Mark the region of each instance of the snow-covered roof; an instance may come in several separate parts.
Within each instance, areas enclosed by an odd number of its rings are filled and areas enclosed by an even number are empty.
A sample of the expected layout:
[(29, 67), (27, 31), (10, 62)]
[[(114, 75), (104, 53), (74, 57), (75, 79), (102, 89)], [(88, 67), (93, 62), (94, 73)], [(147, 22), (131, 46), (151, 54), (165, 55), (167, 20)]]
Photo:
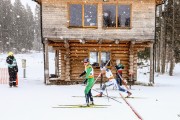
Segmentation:
[[(155, 0), (157, 5), (160, 4), (161, 4), (166, 0)], [(31, 0), (34, 1), (40, 4), (42, 0)]]

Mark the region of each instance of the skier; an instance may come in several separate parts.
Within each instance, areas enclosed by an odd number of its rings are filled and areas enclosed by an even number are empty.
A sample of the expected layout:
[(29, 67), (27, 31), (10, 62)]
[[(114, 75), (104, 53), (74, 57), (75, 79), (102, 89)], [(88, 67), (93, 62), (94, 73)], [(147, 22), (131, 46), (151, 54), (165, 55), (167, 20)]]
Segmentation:
[(13, 54), (13, 52), (9, 52), (8, 55), (7, 59), (6, 60), (6, 61), (8, 64), (9, 80), (9, 86), (12, 87), (12, 86), (17, 87), (16, 85), (16, 81), (18, 69), (17, 63), (15, 58)]
[(104, 84), (100, 93), (101, 94), (96, 95), (96, 97), (102, 97), (102, 95), (104, 91), (106, 88), (107, 87), (111, 86), (112, 85), (115, 87), (117, 87), (119, 91), (125, 92), (129, 95), (126, 96), (129, 97), (132, 93), (129, 91), (123, 88), (118, 84), (117, 83), (117, 82), (114, 78), (112, 73), (111, 70), (104, 67), (102, 68), (101, 69), (101, 74), (105, 74), (105, 75), (108, 79), (108, 81)]
[[(85, 71), (78, 77), (81, 77), (86, 74), (86, 77), (84, 78), (86, 78), (83, 82), (84, 84), (87, 83), (86, 86), (84, 93), (85, 93), (86, 102), (86, 106), (88, 106), (91, 104), (92, 105), (94, 105), (93, 99), (91, 91), (92, 86), (93, 88), (94, 80), (94, 72), (92, 67), (89, 62), (89, 60), (90, 59), (86, 58), (84, 60)], [(90, 104), (89, 103), (89, 98), (91, 102)]]
[(117, 59), (116, 62), (116, 66), (115, 67), (117, 71), (116, 76), (117, 83), (121, 86), (122, 85), (122, 81), (121, 77), (122, 75), (122, 71), (124, 68), (124, 66), (120, 63), (120, 59)]

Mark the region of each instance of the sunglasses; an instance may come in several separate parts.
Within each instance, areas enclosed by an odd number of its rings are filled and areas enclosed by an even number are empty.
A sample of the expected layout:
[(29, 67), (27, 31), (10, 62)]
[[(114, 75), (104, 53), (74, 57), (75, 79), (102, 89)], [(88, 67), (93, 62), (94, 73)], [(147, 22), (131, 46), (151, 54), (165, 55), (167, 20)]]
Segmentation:
[(88, 62), (83, 62), (86, 63)]

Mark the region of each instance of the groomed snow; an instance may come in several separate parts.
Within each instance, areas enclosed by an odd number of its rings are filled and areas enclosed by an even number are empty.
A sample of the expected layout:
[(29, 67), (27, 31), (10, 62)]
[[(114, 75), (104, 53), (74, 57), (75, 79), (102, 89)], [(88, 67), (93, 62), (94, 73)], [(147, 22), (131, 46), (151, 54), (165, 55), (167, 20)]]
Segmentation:
[[(119, 103), (110, 99), (109, 100), (105, 97), (101, 98), (94, 98), (95, 104), (108, 105), (107, 108), (63, 108), (53, 108), (59, 105), (74, 104), (85, 104), (85, 97), (71, 97), (74, 96), (83, 96), (84, 86), (80, 85), (59, 86), (55, 85), (44, 85), (43, 80), (44, 73), (43, 66), (43, 53), (32, 53), (30, 54), (19, 54), (15, 55), (18, 63), (19, 69), (19, 88), (9, 88), (7, 84), (0, 84), (0, 120), (138, 120), (137, 116), (133, 112), (127, 104), (120, 98), (114, 98), (122, 103)], [(132, 99), (126, 99), (144, 120), (180, 120), (180, 103), (179, 105), (180, 97), (180, 64), (177, 64), (174, 71), (174, 76), (162, 75), (155, 76), (155, 84), (153, 87), (143, 86), (132, 86), (132, 90), (133, 96), (138, 98)], [(7, 54), (0, 54), (0, 68), (8, 67), (5, 61)], [(54, 73), (54, 54), (50, 52), (50, 73)], [(27, 59), (26, 78), (23, 78), (22, 59)], [(111, 86), (108, 90), (109, 96), (115, 96), (120, 97), (118, 90), (113, 90)], [(148, 74), (146, 75), (139, 73), (138, 79), (139, 78), (148, 80)], [(93, 87), (93, 89), (100, 89), (98, 84)], [(93, 95), (97, 94), (96, 92), (92, 91)], [(121, 93), (125, 96), (127, 94)]]

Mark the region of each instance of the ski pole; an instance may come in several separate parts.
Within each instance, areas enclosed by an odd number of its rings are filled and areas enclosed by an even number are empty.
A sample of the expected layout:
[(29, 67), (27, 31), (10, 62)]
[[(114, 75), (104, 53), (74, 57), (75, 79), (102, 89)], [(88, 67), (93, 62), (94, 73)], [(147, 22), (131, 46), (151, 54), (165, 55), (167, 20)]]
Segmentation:
[[(94, 82), (92, 88), (100, 76), (101, 75), (101, 71), (98, 76)], [(109, 60), (104, 67), (106, 67), (110, 61), (111, 60)]]
[[(116, 67), (114, 67), (116, 71), (116, 72), (122, 81), (127, 90), (129, 90), (129, 89), (126, 83), (122, 77), (118, 72), (116, 69)], [(113, 65), (112, 61), (111, 64)]]
[(108, 103), (109, 101), (108, 92), (107, 91), (107, 87), (106, 89), (106, 95), (107, 93)]
[(120, 95), (122, 98), (131, 109), (137, 117), (141, 120), (143, 120), (143, 119), (137, 112), (126, 99), (120, 92)]
[[(104, 94), (101, 94), (119, 103), (121, 103), (121, 102), (117, 100), (112, 97), (110, 97)], [(100, 92), (94, 89), (91, 89), (94, 91), (98, 93), (100, 93)]]
[(129, 88), (124, 80), (121, 75), (117, 72), (118, 76), (119, 76), (123, 83), (127, 90), (128, 89), (129, 91)]

